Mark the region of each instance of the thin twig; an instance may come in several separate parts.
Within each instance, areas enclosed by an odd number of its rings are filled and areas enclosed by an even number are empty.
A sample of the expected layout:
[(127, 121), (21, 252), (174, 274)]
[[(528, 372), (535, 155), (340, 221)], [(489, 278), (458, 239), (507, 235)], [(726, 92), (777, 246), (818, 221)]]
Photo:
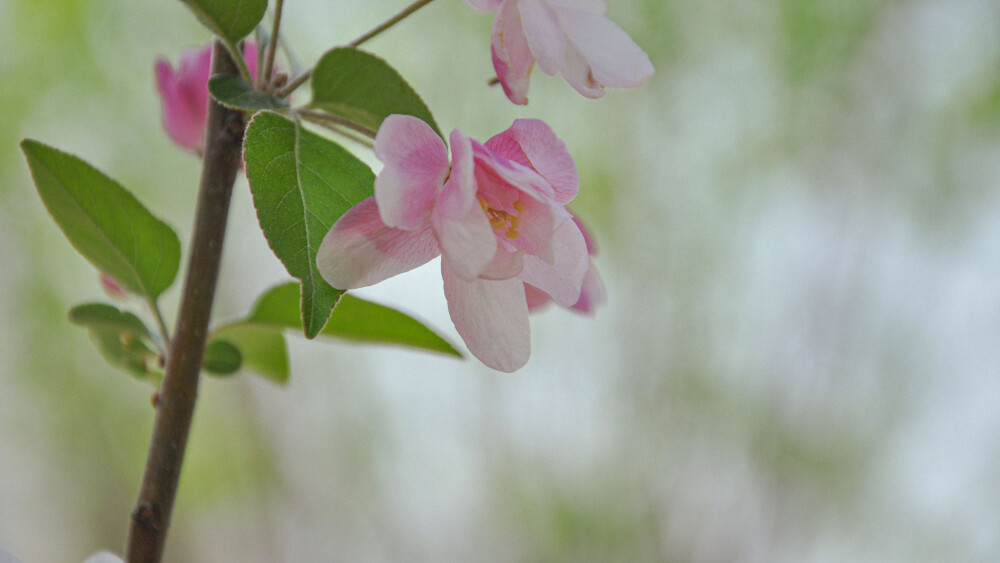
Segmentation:
[(382, 24), (348, 44), (350, 47), (356, 47), (360, 45), (384, 31), (397, 23), (425, 5), (429, 4), (432, 0), (418, 0)]
[(283, 87), (279, 89), (274, 93), (274, 97), (281, 99), (287, 98), (290, 94), (310, 78), (313, 69), (311, 67), (294, 78)]
[(272, 32), (267, 47), (263, 70), (263, 77), (258, 75), (259, 85), (264, 85), (269, 91), (274, 65), (275, 51), (280, 30), (280, 26), (283, 6), (283, 0), (276, 0), (275, 7), (275, 12)]
[[(404, 19), (422, 7), (434, 0), (418, 0), (388, 20), (367, 33), (359, 37), (347, 45), (351, 47), (357, 47)], [(294, 78), (281, 88), (275, 91), (273, 95), (279, 98), (285, 98), (293, 92), (310, 78), (314, 68), (309, 68)]]
[[(174, 335), (167, 360), (165, 373), (156, 404), (156, 416), (144, 475), (136, 506), (131, 516), (126, 555), (127, 563), (158, 563), (162, 557), (196, 400), (209, 320), (217, 282), (233, 184), (239, 167), (243, 128), (242, 115), (211, 101), (208, 110), (205, 139), (206, 145), (188, 268)], [(238, 65), (218, 38), (213, 44), (212, 73), (235, 74)]]

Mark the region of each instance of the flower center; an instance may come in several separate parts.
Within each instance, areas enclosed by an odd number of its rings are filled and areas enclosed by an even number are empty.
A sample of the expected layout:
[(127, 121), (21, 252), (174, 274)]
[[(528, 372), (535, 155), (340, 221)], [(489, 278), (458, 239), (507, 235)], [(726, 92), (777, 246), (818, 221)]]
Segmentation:
[(509, 239), (516, 239), (520, 236), (517, 230), (519, 225), (519, 216), (523, 210), (520, 201), (513, 201), (514, 212), (510, 213), (504, 210), (490, 207), (488, 203), (481, 199), (479, 199), (480, 204), (489, 219), (490, 224), (494, 231), (502, 232), (505, 237)]

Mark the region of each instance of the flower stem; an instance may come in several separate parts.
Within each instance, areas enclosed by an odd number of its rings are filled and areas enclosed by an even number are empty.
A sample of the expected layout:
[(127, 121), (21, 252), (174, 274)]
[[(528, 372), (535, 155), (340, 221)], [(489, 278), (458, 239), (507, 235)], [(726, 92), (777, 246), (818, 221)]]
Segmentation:
[(356, 47), (360, 45), (401, 21), (422, 7), (434, 0), (418, 0), (382, 24), (348, 44), (350, 47)]
[(268, 42), (264, 61), (263, 72), (263, 76), (258, 75), (258, 88), (262, 85), (268, 90), (270, 89), (271, 77), (273, 72), (276, 46), (279, 35), (281, 19), (283, 7), (283, 0), (276, 0), (273, 26), (270, 38)]
[[(164, 378), (156, 402), (156, 416), (144, 475), (136, 506), (132, 513), (126, 555), (128, 563), (157, 563), (162, 557), (196, 399), (209, 319), (221, 262), (221, 255), (233, 186), (239, 166), (244, 124), (240, 113), (210, 101), (206, 127), (206, 146), (188, 268), (174, 335), (169, 351)], [(236, 74), (238, 66), (226, 47), (217, 39), (213, 46), (212, 73)]]

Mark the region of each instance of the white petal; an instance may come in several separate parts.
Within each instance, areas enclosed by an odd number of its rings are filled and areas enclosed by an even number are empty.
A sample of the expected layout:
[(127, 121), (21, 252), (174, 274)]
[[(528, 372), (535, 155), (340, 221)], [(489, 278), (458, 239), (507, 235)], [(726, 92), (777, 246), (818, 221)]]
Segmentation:
[(555, 11), (543, 0), (519, 0), (518, 7), (523, 31), (529, 47), (540, 69), (548, 75), (554, 75), (559, 69), (567, 39), (559, 24)]
[(589, 65), (593, 81), (598, 86), (621, 88), (630, 88), (642, 85), (652, 76), (654, 70), (648, 56), (630, 37), (626, 32), (605, 17), (585, 10), (569, 8), (561, 8), (556, 11), (558, 19), (570, 43), (574, 45)]
[(505, 372), (513, 372), (526, 364), (530, 354), (530, 329), (527, 304), (523, 283), (516, 278), (499, 281), (478, 279), (471, 281), (462, 280), (448, 268), (447, 259), (442, 259), (442, 273), (449, 312), (456, 328), (472, 354), (490, 368)]

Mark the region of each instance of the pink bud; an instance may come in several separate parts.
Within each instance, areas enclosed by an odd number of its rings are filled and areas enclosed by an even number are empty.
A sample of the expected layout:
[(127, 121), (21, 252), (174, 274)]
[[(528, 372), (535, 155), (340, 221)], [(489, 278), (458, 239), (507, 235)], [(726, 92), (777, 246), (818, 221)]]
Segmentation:
[(122, 301), (126, 300), (128, 298), (128, 294), (117, 280), (105, 273), (101, 272), (99, 278), (102, 288), (108, 296), (114, 299)]

